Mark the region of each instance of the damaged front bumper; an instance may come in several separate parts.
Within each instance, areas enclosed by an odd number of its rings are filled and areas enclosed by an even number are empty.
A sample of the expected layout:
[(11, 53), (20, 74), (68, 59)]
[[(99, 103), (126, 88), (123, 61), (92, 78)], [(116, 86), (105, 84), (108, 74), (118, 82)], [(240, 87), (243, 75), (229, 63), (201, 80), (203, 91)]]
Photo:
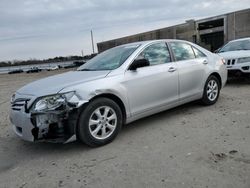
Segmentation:
[(23, 101), (19, 100), (15, 100), (18, 102), (12, 104), (10, 115), (10, 120), (13, 125), (14, 132), (22, 139), (28, 141), (34, 142), (38, 141), (42, 141), (58, 143), (65, 143), (73, 141), (76, 139), (76, 130), (77, 119), (79, 112), (79, 106), (71, 106), (66, 104), (64, 108), (59, 110), (55, 110), (47, 112), (32, 112), (27, 109), (28, 103), (31, 101), (27, 100)]
[(31, 122), (31, 119), (30, 114), (25, 113), (23, 112), (12, 110), (11, 109), (10, 116), (10, 120), (13, 125), (14, 132), (20, 137), (24, 140), (33, 142), (35, 140), (33, 134), (32, 136), (32, 131), (35, 127), (34, 126)]

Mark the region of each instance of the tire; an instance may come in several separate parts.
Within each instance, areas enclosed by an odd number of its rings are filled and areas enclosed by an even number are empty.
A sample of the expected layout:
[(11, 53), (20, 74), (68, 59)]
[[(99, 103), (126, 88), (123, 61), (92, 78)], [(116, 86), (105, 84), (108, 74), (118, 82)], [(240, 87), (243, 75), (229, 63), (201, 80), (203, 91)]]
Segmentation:
[(245, 80), (246, 82), (250, 82), (250, 73), (246, 73), (245, 76)]
[(201, 102), (205, 105), (212, 105), (216, 103), (218, 99), (220, 94), (220, 90), (221, 88), (220, 83), (217, 77), (211, 75), (207, 80), (204, 87), (203, 96), (201, 100)]
[[(96, 147), (104, 145), (109, 143), (115, 139), (119, 132), (121, 128), (123, 123), (123, 119), (122, 112), (119, 106), (113, 100), (106, 98), (99, 98), (90, 102), (84, 109), (80, 114), (77, 129), (77, 136), (79, 140), (91, 147)], [(105, 117), (105, 111), (107, 115)]]

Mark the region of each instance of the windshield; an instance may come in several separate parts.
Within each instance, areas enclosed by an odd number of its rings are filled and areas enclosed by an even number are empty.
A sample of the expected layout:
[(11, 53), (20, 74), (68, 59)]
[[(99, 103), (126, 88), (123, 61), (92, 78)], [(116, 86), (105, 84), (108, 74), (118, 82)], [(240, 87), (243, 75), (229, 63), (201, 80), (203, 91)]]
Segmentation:
[(113, 70), (121, 66), (127, 59), (139, 46), (140, 45), (127, 45), (125, 46), (121, 46), (113, 48), (102, 53), (98, 55), (80, 67), (79, 66), (78, 71), (94, 71), (109, 70)]
[(243, 41), (239, 41), (231, 42), (227, 44), (223, 47), (221, 48), (219, 52), (235, 51), (242, 50), (250, 50), (250, 40), (241, 40)]

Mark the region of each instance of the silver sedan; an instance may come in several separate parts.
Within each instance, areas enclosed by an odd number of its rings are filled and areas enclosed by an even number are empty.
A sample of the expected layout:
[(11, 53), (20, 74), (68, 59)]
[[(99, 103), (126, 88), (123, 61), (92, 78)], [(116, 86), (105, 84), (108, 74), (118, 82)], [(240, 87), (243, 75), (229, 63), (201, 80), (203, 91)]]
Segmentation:
[(100, 146), (111, 142), (117, 135), (123, 125), (144, 117), (175, 107), (194, 100), (199, 100), (206, 105), (212, 105), (218, 100), (221, 88), (225, 85), (227, 78), (227, 72), (224, 61), (221, 57), (206, 50), (195, 44), (186, 41), (176, 40), (155, 40), (128, 44), (116, 47), (100, 54), (79, 68), (78, 70), (50, 77), (30, 83), (17, 91), (12, 97), (10, 119), (13, 125), (15, 133), (24, 140), (31, 141), (68, 142), (78, 139), (86, 144), (90, 146)]

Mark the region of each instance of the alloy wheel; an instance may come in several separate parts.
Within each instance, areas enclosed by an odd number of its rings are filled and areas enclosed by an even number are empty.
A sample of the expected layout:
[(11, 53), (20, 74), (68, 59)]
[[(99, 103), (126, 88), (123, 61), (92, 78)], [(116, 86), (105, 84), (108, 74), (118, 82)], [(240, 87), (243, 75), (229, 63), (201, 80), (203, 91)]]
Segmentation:
[(218, 96), (219, 88), (217, 82), (215, 80), (211, 80), (208, 82), (207, 89), (207, 96), (210, 101), (214, 101), (217, 97)]
[(115, 112), (111, 107), (107, 106), (101, 106), (103, 107), (98, 107), (91, 115), (89, 121), (89, 129), (90, 133), (94, 138), (99, 140), (103, 140), (107, 138), (112, 135), (112, 134), (116, 128), (117, 124), (117, 116)]

